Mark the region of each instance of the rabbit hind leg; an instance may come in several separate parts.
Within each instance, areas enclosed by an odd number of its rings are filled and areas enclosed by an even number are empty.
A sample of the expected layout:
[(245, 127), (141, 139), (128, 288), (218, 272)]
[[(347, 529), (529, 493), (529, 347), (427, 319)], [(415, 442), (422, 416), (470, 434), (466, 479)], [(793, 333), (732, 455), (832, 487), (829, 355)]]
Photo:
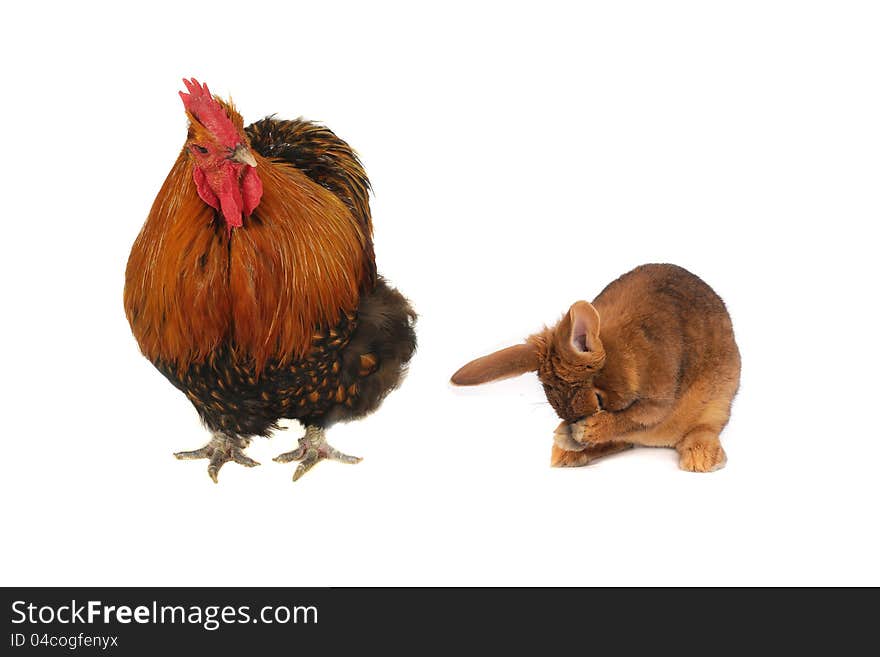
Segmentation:
[[(702, 407), (697, 416), (690, 421), (675, 447), (679, 455), (679, 465), (682, 470), (693, 472), (711, 472), (723, 468), (728, 460), (721, 444), (719, 436), (730, 418), (732, 400), (738, 387), (738, 377), (731, 377), (722, 381), (721, 386), (714, 380), (709, 388), (711, 392), (703, 394), (710, 399)], [(698, 386), (694, 391), (699, 391)]]

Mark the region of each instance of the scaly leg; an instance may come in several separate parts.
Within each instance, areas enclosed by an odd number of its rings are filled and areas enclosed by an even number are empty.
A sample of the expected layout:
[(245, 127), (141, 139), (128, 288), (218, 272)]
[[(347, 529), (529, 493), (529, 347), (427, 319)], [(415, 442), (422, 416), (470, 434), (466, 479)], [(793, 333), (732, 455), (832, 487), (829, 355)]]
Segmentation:
[(281, 454), (272, 460), (281, 463), (286, 463), (296, 460), (301, 461), (293, 475), (293, 482), (300, 478), (320, 461), (326, 459), (339, 461), (345, 463), (354, 464), (360, 462), (361, 458), (348, 455), (341, 452), (326, 442), (325, 429), (311, 425), (306, 427), (306, 434), (299, 439), (299, 445), (297, 449)]
[(220, 433), (214, 433), (211, 440), (202, 448), (195, 450), (175, 453), (175, 457), (180, 460), (209, 459), (208, 473), (213, 482), (218, 484), (218, 474), (220, 469), (226, 462), (233, 461), (247, 467), (253, 467), (260, 464), (245, 455), (242, 450), (250, 444), (250, 439), (227, 435)]

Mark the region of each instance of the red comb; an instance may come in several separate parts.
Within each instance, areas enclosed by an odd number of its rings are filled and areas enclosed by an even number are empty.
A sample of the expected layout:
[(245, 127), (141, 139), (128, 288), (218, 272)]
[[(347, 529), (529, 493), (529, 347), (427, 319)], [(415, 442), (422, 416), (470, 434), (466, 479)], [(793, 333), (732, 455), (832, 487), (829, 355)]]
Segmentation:
[(188, 93), (183, 92), (179, 93), (187, 111), (201, 123), (223, 145), (233, 149), (239, 143), (240, 139), (238, 132), (223, 106), (212, 96), (207, 84), (201, 84), (195, 79), (182, 79)]

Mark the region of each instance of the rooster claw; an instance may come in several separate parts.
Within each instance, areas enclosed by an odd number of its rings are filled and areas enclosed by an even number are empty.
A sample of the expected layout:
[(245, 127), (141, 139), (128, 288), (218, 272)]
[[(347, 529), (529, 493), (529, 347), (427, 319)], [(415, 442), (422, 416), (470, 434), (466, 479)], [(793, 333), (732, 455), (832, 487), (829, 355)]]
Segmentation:
[(218, 484), (218, 475), (221, 468), (225, 463), (233, 461), (246, 467), (253, 467), (261, 464), (245, 455), (243, 451), (250, 443), (249, 439), (236, 437), (232, 437), (216, 433), (208, 444), (196, 450), (180, 452), (173, 454), (177, 459), (182, 460), (209, 459), (208, 471), (209, 477)]
[(327, 442), (323, 428), (312, 426), (307, 426), (305, 435), (299, 439), (299, 446), (294, 450), (279, 455), (272, 460), (279, 463), (287, 463), (293, 461), (301, 461), (293, 475), (293, 481), (297, 481), (320, 461), (325, 460), (333, 460), (345, 463), (354, 464), (360, 462), (362, 458), (344, 454)]

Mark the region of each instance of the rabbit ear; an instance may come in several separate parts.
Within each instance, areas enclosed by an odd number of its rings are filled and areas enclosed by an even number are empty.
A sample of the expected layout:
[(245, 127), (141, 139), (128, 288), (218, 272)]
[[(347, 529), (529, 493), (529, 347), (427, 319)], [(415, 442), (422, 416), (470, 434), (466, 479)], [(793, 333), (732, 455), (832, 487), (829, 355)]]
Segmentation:
[(488, 382), (520, 375), (524, 373), (537, 370), (539, 365), (539, 358), (536, 348), (528, 342), (506, 348), (474, 360), (461, 368), (450, 378), (453, 384), (465, 386), (470, 385), (476, 385)]
[(568, 341), (572, 349), (578, 353), (594, 352), (599, 344), (600, 316), (592, 305), (585, 301), (578, 301), (572, 305), (569, 311), (569, 321), (570, 327), (568, 335)]

